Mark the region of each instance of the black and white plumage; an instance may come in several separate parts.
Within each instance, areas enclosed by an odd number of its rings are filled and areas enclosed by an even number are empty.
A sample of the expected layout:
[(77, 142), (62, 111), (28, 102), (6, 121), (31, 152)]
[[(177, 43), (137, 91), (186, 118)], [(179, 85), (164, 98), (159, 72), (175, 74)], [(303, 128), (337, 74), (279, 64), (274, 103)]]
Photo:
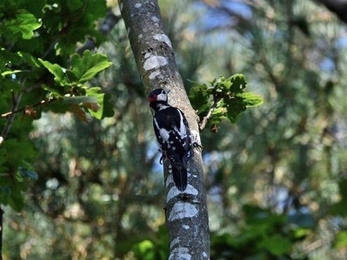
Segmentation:
[(163, 89), (155, 89), (149, 94), (148, 98), (150, 106), (154, 111), (153, 124), (156, 137), (161, 149), (164, 158), (168, 159), (171, 165), (174, 183), (180, 191), (184, 191), (187, 186), (187, 163), (193, 154), (191, 141), (190, 130), (185, 116), (182, 111), (177, 108), (173, 107), (168, 104), (168, 91)]

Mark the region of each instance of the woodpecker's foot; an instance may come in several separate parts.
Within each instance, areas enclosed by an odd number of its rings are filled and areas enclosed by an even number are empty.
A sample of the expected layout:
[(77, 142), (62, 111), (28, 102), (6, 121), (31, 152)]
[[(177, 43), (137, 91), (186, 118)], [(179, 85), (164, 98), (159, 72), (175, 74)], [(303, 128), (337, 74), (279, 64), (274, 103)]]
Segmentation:
[(203, 146), (202, 146), (199, 132), (194, 130), (191, 130), (191, 135), (190, 135), (193, 148), (198, 148), (202, 150), (203, 148)]
[(165, 151), (161, 150), (163, 149), (158, 149), (160, 150), (158, 151), (162, 153), (162, 157), (161, 155), (159, 162), (161, 164), (165, 163), (163, 162), (168, 159), (167, 155), (166, 155)]

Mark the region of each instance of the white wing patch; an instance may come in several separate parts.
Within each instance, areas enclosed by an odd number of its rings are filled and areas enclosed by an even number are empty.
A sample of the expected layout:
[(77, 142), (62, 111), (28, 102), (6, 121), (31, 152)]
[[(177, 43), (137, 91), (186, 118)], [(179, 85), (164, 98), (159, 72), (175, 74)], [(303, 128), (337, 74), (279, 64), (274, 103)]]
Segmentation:
[(175, 127), (175, 129), (178, 134), (181, 135), (182, 140), (183, 139), (187, 137), (187, 129), (184, 123), (184, 119), (183, 118), (182, 113), (183, 112), (179, 111), (180, 119), (180, 129), (178, 132)]

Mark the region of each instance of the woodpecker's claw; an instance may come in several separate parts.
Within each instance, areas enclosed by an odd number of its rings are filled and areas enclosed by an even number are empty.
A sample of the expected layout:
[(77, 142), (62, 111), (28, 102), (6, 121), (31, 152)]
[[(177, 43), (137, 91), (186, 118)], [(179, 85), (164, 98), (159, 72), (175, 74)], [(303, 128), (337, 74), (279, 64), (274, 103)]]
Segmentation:
[(191, 135), (190, 135), (192, 143), (193, 148), (198, 148), (202, 150), (203, 148), (202, 144), (201, 143), (199, 132), (195, 131), (196, 130), (191, 130)]
[(168, 159), (166, 153), (161, 149), (158, 150), (162, 153), (162, 157), (161, 155), (159, 162), (161, 164), (163, 164), (164, 160)]

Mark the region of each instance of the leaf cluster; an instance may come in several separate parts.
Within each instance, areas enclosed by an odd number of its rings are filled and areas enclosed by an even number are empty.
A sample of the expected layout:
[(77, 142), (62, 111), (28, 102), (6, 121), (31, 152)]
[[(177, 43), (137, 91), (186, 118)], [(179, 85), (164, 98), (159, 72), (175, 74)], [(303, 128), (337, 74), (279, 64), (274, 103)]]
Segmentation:
[(54, 112), (64, 112), (69, 110), (82, 120), (87, 122), (87, 119), (85, 111), (97, 119), (101, 119), (108, 116), (112, 116), (113, 112), (110, 102), (106, 102), (110, 98), (101, 92), (101, 88), (95, 86), (91, 87), (86, 84), (90, 81), (100, 72), (111, 66), (111, 62), (109, 62), (106, 56), (101, 54), (93, 54), (88, 50), (84, 52), (82, 58), (77, 54), (72, 55), (71, 60), (71, 69), (66, 69), (58, 64), (53, 64), (48, 61), (38, 59), (45, 68), (49, 70), (50, 73), (54, 75), (54, 80), (55, 84), (49, 85), (44, 85), (43, 87), (48, 93), (48, 99), (61, 101), (58, 106), (53, 106)]
[(0, 2), (0, 96), (0, 131), (1, 135), (0, 150), (0, 204), (9, 205), (18, 211), (24, 206), (22, 193), (25, 189), (27, 180), (31, 180), (34, 176), (31, 171), (32, 165), (38, 153), (28, 138), (28, 134), (32, 129), (33, 120), (41, 118), (41, 112), (49, 110), (60, 113), (71, 112), (83, 121), (87, 121), (87, 115), (100, 119), (113, 114), (112, 107), (108, 97), (99, 86), (92, 86), (92, 81), (96, 76), (111, 65), (106, 56), (85, 51), (82, 56), (71, 54), (75, 52), (78, 42), (84, 42), (86, 37), (92, 37), (98, 44), (104, 39), (95, 28), (97, 19), (106, 15), (106, 3), (94, 0), (85, 1), (75, 0), (66, 2), (62, 0), (54, 1), (45, 0), (31, 1), (20, 0), (16, 1), (5, 0)]
[(207, 121), (209, 125), (215, 126), (224, 119), (228, 119), (231, 123), (235, 123), (239, 115), (249, 107), (260, 106), (263, 102), (262, 98), (258, 95), (253, 93), (244, 91), (247, 85), (244, 75), (240, 74), (236, 74), (228, 78), (221, 76), (211, 82), (209, 86), (205, 84), (198, 84), (190, 90), (190, 100), (200, 119), (202, 129), (206, 125)]
[(310, 232), (309, 227), (314, 227), (315, 223), (313, 217), (310, 218), (309, 226), (307, 224), (303, 224), (299, 219), (294, 220), (289, 218), (284, 214), (280, 214), (272, 213), (270, 210), (247, 204), (243, 208), (245, 225), (240, 229), (240, 234), (236, 236), (229, 233), (215, 234), (212, 235), (212, 252), (211, 256), (222, 256), (226, 259), (236, 259), (240, 258), (249, 259), (291, 259), (290, 254), (292, 247), (295, 242), (303, 240)]

